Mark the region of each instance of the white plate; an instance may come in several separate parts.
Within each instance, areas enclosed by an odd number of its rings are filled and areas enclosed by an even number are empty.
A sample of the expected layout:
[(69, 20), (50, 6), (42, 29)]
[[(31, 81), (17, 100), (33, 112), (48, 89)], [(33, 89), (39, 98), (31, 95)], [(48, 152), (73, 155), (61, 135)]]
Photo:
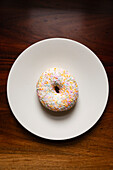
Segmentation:
[[(9, 74), (7, 85), (7, 93), (9, 104), (13, 113), (22, 126), (26, 128), (29, 131), (36, 135), (47, 139), (58, 140), (62, 140), (72, 138), (82, 134), (91, 128), (98, 120), (101, 116), (104, 110), (107, 103), (109, 90), (107, 74), (102, 64), (96, 55), (89, 49), (85, 46), (75, 41), (67, 39), (61, 38), (51, 38), (36, 43), (32, 45), (20, 54), (20, 55), (14, 63)], [(47, 110), (42, 107), (38, 99), (36, 92), (36, 84), (42, 72), (52, 67), (60, 67), (69, 71), (75, 78), (78, 84), (79, 90), (79, 97), (76, 106), (72, 109), (66, 114), (61, 116), (57, 116), (53, 115)]]

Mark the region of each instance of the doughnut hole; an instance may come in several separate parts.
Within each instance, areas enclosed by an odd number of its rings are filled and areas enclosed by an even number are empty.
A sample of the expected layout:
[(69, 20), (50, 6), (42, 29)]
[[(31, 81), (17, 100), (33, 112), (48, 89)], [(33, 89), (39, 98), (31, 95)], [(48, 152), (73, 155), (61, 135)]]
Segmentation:
[(59, 93), (60, 88), (56, 85), (54, 88), (57, 94), (58, 93)]

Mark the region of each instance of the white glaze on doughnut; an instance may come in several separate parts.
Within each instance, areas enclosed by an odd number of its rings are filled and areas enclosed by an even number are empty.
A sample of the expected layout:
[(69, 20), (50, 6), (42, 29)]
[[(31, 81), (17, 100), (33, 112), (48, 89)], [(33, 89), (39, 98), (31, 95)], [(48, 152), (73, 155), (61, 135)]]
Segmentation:
[[(42, 74), (39, 79), (36, 86), (37, 90), (37, 92), (40, 102), (47, 108), (53, 111), (64, 111), (69, 109), (73, 107), (76, 102), (76, 101), (78, 97), (78, 87), (76, 82), (73, 76), (68, 73), (67, 71), (60, 68), (51, 68), (46, 71), (47, 72), (42, 73)], [(55, 87), (57, 86), (57, 88), (55, 91)]]

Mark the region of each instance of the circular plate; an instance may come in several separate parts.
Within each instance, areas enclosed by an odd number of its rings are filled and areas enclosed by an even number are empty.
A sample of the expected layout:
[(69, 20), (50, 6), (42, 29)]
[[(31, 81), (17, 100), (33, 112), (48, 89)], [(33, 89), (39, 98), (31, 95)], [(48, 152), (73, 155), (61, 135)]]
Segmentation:
[[(20, 54), (14, 63), (11, 69), (8, 77), (7, 88), (7, 94), (10, 107), (14, 115), (19, 122), (24, 127), (29, 131), (38, 136), (48, 139), (57, 140), (61, 140), (68, 139), (79, 136), (91, 128), (98, 120), (101, 116), (105, 108), (108, 98), (108, 94), (109, 90), (107, 74), (101, 62), (95, 54), (89, 49), (85, 46), (75, 41), (67, 39), (61, 38), (52, 38), (50, 39), (43, 40), (32, 45)], [(47, 109), (43, 108), (38, 99), (36, 92), (36, 84), (42, 72), (46, 71), (47, 69), (52, 67), (59, 67), (65, 69), (71, 73), (75, 78), (77, 82), (79, 89), (79, 97), (75, 107), (65, 114), (59, 116), (52, 114)]]

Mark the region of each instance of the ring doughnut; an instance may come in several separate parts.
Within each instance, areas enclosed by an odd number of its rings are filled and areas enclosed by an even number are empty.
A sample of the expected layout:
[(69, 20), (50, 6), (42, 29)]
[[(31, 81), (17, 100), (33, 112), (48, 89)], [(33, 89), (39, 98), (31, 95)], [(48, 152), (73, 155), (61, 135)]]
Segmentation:
[(39, 99), (43, 106), (44, 106), (50, 110), (55, 111), (63, 111), (68, 110), (73, 107), (77, 100), (78, 96), (78, 86), (73, 76), (69, 74), (70, 73), (65, 70), (60, 68), (51, 68), (49, 69), (41, 75), (36, 85), (37, 94), (39, 98)]

